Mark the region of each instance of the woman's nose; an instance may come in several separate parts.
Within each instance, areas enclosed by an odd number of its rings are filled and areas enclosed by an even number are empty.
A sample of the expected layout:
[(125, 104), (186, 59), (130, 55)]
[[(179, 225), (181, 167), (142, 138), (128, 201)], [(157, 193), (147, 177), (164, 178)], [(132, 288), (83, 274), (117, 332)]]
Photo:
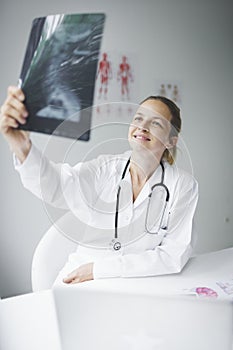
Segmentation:
[(140, 123), (142, 124), (138, 126), (138, 130), (139, 128), (140, 130), (145, 132), (149, 132), (149, 127), (148, 129), (147, 123), (143, 122), (145, 123)]

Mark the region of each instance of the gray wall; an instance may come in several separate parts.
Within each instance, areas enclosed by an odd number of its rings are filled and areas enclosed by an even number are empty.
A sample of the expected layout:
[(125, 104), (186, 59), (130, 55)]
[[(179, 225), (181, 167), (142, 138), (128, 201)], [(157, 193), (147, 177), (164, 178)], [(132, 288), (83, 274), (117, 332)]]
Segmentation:
[[(94, 11), (103, 11), (108, 15), (103, 46), (107, 51), (115, 50), (130, 52), (136, 56), (139, 63), (139, 69), (137, 73), (138, 100), (154, 92), (156, 79), (181, 80), (183, 88), (183, 102), (182, 106), (183, 126), (182, 136), (189, 151), (195, 175), (200, 184), (200, 198), (196, 218), (196, 228), (199, 234), (196, 251), (200, 253), (229, 247), (233, 245), (232, 158), (232, 133), (233, 127), (232, 108), (233, 104), (232, 87), (233, 80), (232, 9), (230, 1), (224, 0), (211, 1), (163, 0), (152, 1), (148, 0), (140, 1), (129, 0), (119, 1), (99, 0), (77, 1), (79, 0), (23, 1), (1, 0), (0, 9), (0, 42), (1, 54), (0, 77), (0, 101), (4, 101), (7, 85), (17, 83), (32, 18), (49, 14)], [(33, 252), (38, 242), (51, 223), (41, 202), (22, 187), (18, 176), (13, 167), (11, 154), (5, 141), (0, 136), (0, 157), (1, 161), (0, 184), (1, 193), (0, 198), (1, 217), (0, 236), (0, 296), (10, 296), (31, 291), (30, 278), (30, 271)], [(43, 148), (49, 138), (44, 135), (33, 134), (32, 139), (38, 145)], [(80, 143), (80, 152), (77, 159), (96, 143), (95, 134), (89, 144)], [(103, 139), (107, 136), (103, 133)]]

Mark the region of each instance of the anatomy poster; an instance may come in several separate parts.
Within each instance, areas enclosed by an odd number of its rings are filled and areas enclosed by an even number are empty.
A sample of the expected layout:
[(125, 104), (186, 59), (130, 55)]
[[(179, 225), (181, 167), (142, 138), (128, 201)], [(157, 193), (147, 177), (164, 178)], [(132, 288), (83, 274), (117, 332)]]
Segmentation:
[(118, 89), (122, 100), (130, 101), (130, 96), (132, 92), (131, 89), (132, 91), (133, 84), (130, 84), (134, 82), (133, 73), (133, 69), (131, 64), (127, 56), (123, 55), (122, 56), (119, 60), (117, 66), (117, 73), (116, 71), (118, 85)]
[(179, 106), (181, 106), (182, 102), (182, 84), (180, 81), (168, 80), (157, 80), (155, 84), (155, 94), (162, 96), (164, 96), (172, 100)]
[(103, 51), (100, 55), (97, 69), (96, 80), (95, 95), (96, 117), (98, 124), (101, 122), (112, 121), (126, 121), (132, 118), (133, 109), (132, 105), (138, 102), (138, 80), (136, 74), (138, 72), (137, 61), (135, 55), (129, 53), (119, 52), (113, 52)]
[(96, 87), (97, 101), (107, 101), (109, 98), (109, 90), (111, 90), (111, 85), (113, 78), (113, 70), (112, 63), (110, 60), (109, 55), (107, 52), (103, 52), (105, 53), (102, 53), (101, 57), (98, 63), (97, 73), (96, 80), (97, 80)]

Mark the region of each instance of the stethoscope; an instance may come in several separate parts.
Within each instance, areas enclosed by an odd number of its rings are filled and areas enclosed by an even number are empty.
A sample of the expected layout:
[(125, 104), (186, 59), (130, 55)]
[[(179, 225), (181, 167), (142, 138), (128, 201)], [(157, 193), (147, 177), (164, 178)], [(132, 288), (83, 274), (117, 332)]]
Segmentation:
[[(164, 179), (165, 171), (163, 164), (161, 160), (160, 164), (162, 171), (161, 177), (161, 181), (158, 183), (152, 186), (151, 189), (150, 193), (148, 196), (148, 202), (146, 211), (145, 224), (145, 233), (152, 234), (158, 234), (160, 229), (162, 228), (162, 224), (164, 215), (170, 196), (170, 195), (169, 191), (167, 187), (164, 183)], [(148, 221), (149, 209), (151, 201), (151, 198), (154, 190), (160, 188), (158, 187), (162, 187), (165, 191), (166, 195), (164, 207), (162, 212), (161, 219), (159, 224), (159, 228), (156, 232), (152, 232), (148, 227)], [(119, 241), (118, 234), (118, 226), (119, 204), (121, 188), (121, 185), (118, 186), (116, 203), (115, 216), (115, 230), (114, 239), (110, 242), (110, 246), (116, 251), (120, 250), (122, 246), (121, 242)], [(125, 176), (127, 170), (130, 163), (130, 158), (129, 158), (123, 171), (121, 178), (121, 180), (123, 180)]]

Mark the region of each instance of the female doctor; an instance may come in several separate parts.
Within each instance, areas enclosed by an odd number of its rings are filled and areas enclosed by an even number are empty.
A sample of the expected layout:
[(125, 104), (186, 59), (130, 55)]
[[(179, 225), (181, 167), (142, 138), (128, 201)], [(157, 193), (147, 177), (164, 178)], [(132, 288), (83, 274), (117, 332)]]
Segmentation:
[(84, 223), (87, 236), (94, 230), (100, 233), (104, 230), (109, 234), (109, 249), (96, 249), (83, 245), (79, 245), (76, 252), (71, 255), (58, 277), (65, 283), (77, 283), (99, 278), (118, 277), (132, 277), (153, 276), (180, 272), (191, 256), (193, 245), (192, 233), (193, 219), (198, 197), (198, 186), (196, 180), (189, 174), (178, 168), (174, 163), (177, 139), (181, 128), (180, 110), (171, 100), (160, 96), (150, 96), (140, 104), (129, 128), (128, 139), (131, 150), (119, 155), (102, 155), (95, 159), (72, 167), (67, 164), (56, 164), (49, 160), (33, 145), (27, 132), (18, 129), (18, 124), (24, 124), (28, 116), (24, 103), (25, 97), (21, 89), (13, 86), (8, 88), (7, 97), (1, 108), (0, 130), (6, 139), (15, 158), (15, 166), (20, 175), (23, 186), (52, 205), (70, 209)]

